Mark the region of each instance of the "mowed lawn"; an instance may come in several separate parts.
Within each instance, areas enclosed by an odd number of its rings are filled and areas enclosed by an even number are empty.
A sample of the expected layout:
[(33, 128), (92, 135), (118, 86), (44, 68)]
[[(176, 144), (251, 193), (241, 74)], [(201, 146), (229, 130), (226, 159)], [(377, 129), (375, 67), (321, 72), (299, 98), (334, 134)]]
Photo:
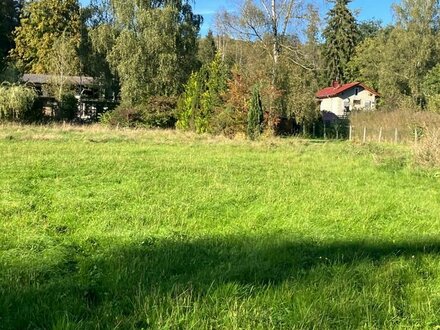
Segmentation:
[(355, 328), (374, 329), (407, 328), (436, 329), (440, 328), (440, 170), (421, 170), (413, 166), (409, 147), (358, 145), (342, 142), (303, 141), (296, 139), (268, 139), (258, 142), (238, 141), (172, 132), (106, 130), (99, 128), (59, 128), (4, 126), (0, 129), (0, 329), (318, 329)]

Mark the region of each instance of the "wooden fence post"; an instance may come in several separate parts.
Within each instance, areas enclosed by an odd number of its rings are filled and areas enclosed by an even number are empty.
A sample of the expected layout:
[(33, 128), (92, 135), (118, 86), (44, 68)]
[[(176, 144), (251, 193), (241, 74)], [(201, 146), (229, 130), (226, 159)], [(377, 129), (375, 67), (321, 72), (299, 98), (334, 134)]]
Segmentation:
[(379, 132), (379, 137), (378, 142), (380, 143), (382, 139), (382, 133), (383, 129), (381, 126)]
[(363, 134), (363, 143), (366, 143), (366, 139), (367, 129), (368, 128), (364, 127)]
[(353, 129), (353, 128), (350, 124), (349, 129), (349, 141), (352, 141), (353, 135), (352, 137)]
[(396, 145), (398, 142), (398, 130), (399, 129), (395, 128), (395, 134), (394, 141)]
[(415, 129), (415, 142), (416, 146), (418, 142), (418, 131), (416, 127)]

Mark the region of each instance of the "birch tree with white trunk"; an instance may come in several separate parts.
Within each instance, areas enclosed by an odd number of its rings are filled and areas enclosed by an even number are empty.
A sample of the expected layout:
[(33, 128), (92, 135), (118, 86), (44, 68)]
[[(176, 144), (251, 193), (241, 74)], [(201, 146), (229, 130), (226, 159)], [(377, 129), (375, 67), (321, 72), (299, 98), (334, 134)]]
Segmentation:
[(308, 17), (308, 10), (306, 6), (305, 0), (245, 0), (237, 4), (236, 10), (230, 11), (223, 11), (218, 14), (217, 21), (217, 25), (221, 33), (226, 34), (234, 38), (244, 40), (248, 40), (260, 42), (271, 57), (273, 66), (273, 74), (276, 75), (276, 68), (279, 62), (280, 54), (285, 54), (291, 62), (303, 68), (312, 70), (313, 66), (304, 59), (301, 50), (292, 43), (292, 38), (297, 38), (303, 33), (302, 29)]

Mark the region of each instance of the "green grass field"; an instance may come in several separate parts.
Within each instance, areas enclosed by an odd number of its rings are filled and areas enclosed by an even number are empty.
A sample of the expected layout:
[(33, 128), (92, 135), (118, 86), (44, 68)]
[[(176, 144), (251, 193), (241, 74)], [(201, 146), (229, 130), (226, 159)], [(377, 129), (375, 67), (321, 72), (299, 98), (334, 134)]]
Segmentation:
[(115, 131), (97, 128), (64, 128), (2, 126), (0, 132), (0, 329), (325, 329), (348, 328), (380, 329), (403, 328), (440, 329), (440, 171), (418, 169), (412, 165), (410, 148), (381, 145), (355, 145), (345, 142), (302, 141), (295, 139), (270, 139), (259, 142), (237, 141), (172, 132), (136, 131)]

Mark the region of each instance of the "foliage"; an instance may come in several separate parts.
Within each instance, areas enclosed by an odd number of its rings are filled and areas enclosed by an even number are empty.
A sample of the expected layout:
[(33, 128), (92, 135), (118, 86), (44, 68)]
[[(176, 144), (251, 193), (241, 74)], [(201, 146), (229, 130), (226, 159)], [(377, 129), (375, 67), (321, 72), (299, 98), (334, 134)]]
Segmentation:
[(177, 98), (175, 97), (156, 96), (150, 98), (148, 102), (144, 107), (143, 118), (147, 127), (160, 128), (174, 128), (177, 120), (176, 115), (177, 102)]
[[(319, 33), (320, 27), (319, 10), (312, 5), (303, 6), (303, 2), (281, 1), (249, 1), (241, 3), (240, 10), (233, 13), (223, 13), (219, 23), (223, 29), (235, 35), (246, 37), (249, 41), (230, 40), (226, 37), (222, 36), (219, 41), (220, 49), (224, 54), (226, 61), (232, 61), (233, 65), (237, 67), (240, 73), (241, 83), (247, 84), (248, 94), (254, 85), (258, 84), (261, 88), (260, 93), (261, 101), (266, 112), (265, 120), (266, 133), (272, 134), (280, 130), (280, 121), (289, 123), (288, 131), (292, 131), (296, 120), (300, 122), (309, 122), (313, 121), (317, 113), (313, 94), (325, 84), (322, 76), (323, 66)], [(272, 6), (275, 6), (275, 11), (271, 13)], [(224, 114), (232, 114), (227, 109)], [(304, 28), (298, 29), (297, 24)], [(273, 23), (278, 26), (275, 30)]]
[(71, 120), (75, 119), (78, 112), (78, 102), (74, 95), (70, 93), (66, 93), (61, 95), (61, 97), (59, 101), (60, 102), (58, 115), (59, 119), (63, 120), (67, 120), (71, 121)]
[[(21, 25), (15, 31), (16, 48), (11, 52), (13, 61), (0, 77), (14, 82), (14, 67), (27, 71), (53, 73), (52, 92), (57, 100), (70, 91), (65, 80), (68, 75), (84, 74), (93, 76), (106, 98), (116, 101), (122, 98), (124, 113), (141, 114), (142, 125), (167, 127), (178, 118), (178, 127), (199, 132), (220, 133), (230, 136), (247, 130), (248, 103), (253, 85), (260, 85), (260, 99), (265, 112), (265, 132), (275, 132), (282, 120), (287, 126), (287, 131), (295, 131), (299, 126), (310, 126), (319, 120), (320, 114), (315, 104), (315, 92), (333, 80), (348, 81), (360, 81), (381, 92), (381, 109), (403, 108), (407, 109), (437, 111), (440, 106), (440, 97), (436, 87), (440, 55), (440, 13), (438, 0), (404, 0), (393, 6), (396, 19), (395, 24), (384, 27), (375, 20), (357, 22), (348, 8), (349, 0), (332, 0), (334, 6), (328, 13), (322, 41), (320, 9), (307, 1), (279, 0), (239, 0), (236, 7), (217, 15), (216, 36), (210, 31), (206, 37), (198, 37), (202, 17), (193, 13), (190, 1), (182, 0), (94, 0), (79, 10), (78, 0), (39, 0), (26, 2), (21, 15)], [(4, 0), (0, 12), (5, 18), (0, 25), (0, 39), (8, 50), (14, 42), (7, 36), (12, 26), (18, 25), (17, 16), (21, 0)], [(165, 105), (163, 114), (158, 112), (162, 105), (152, 108), (148, 107), (152, 99), (179, 99), (176, 113)]]
[(438, 29), (437, 30), (439, 6), (437, 1), (406, 0), (394, 6), (397, 19), (396, 25), (382, 30), (374, 37), (365, 39), (357, 48), (356, 55), (350, 65), (351, 69), (356, 80), (362, 81), (379, 90), (383, 96), (385, 104), (391, 107), (399, 108), (411, 103), (413, 108), (424, 109), (431, 94), (429, 85), (435, 75), (435, 71), (430, 72), (440, 60), (439, 56)]
[(100, 118), (100, 122), (106, 125), (112, 126), (123, 127), (140, 127), (144, 126), (144, 122), (142, 119), (142, 115), (141, 110), (137, 108), (120, 105), (115, 109), (109, 112), (104, 113)]
[(66, 93), (69, 87), (68, 77), (77, 75), (80, 70), (80, 65), (78, 55), (75, 46), (75, 40), (67, 37), (64, 33), (55, 40), (50, 53), (47, 64), (47, 68), (51, 74), (52, 80), (50, 83), (50, 87), (53, 91), (52, 95), (56, 96), (56, 99), (62, 102), (62, 98)]
[(0, 120), (15, 120), (26, 119), (27, 114), (32, 112), (33, 105), (37, 97), (37, 95), (33, 89), (24, 86), (16, 85), (0, 85)]
[(371, 19), (369, 20), (362, 21), (358, 23), (358, 29), (360, 37), (359, 41), (362, 41), (368, 38), (372, 38), (376, 36), (383, 30), (382, 24), (381, 20)]
[(247, 126), (247, 135), (252, 141), (259, 137), (263, 130), (264, 117), (263, 114), (263, 109), (260, 96), (260, 90), (258, 86), (254, 86), (249, 106)]
[(223, 105), (222, 96), (227, 87), (227, 82), (228, 74), (227, 69), (223, 62), (220, 54), (217, 54), (214, 59), (209, 65), (205, 65), (197, 72), (192, 74), (188, 82), (185, 87), (185, 91), (182, 96), (178, 107), (179, 119), (176, 126), (181, 129), (190, 129), (194, 130), (198, 133), (206, 133), (209, 129), (210, 121), (213, 117), (216, 108)]
[(314, 94), (320, 88), (319, 79), (313, 71), (306, 70), (300, 67), (293, 65), (288, 62), (282, 62), (281, 67), (283, 73), (279, 75), (280, 79), (278, 85), (282, 86), (283, 96), (281, 99), (283, 103), (282, 108), (287, 110), (285, 110), (282, 117), (288, 119), (294, 119), (297, 124), (302, 125), (309, 125), (315, 122), (320, 118), (319, 107), (317, 106)]
[(16, 46), (11, 53), (16, 62), (18, 67), (25, 72), (40, 73), (50, 73), (50, 65), (49, 63), (55, 42), (60, 36), (64, 35), (70, 39), (75, 47), (79, 46), (81, 37), (80, 32), (81, 25), (79, 5), (78, 0), (37, 0), (39, 1), (26, 2), (20, 17), (20, 24), (15, 31), (15, 42)]
[(108, 60), (108, 57), (116, 41), (118, 33), (116, 29), (110, 24), (106, 22), (102, 22), (101, 24), (95, 25), (87, 29), (81, 51), (87, 59), (86, 61), (85, 72), (88, 72), (91, 76), (95, 77), (97, 82), (101, 85), (106, 94), (105, 96), (114, 98), (120, 91), (119, 82), (116, 72), (112, 70), (111, 65)]
[(4, 68), (2, 72), (0, 72), (0, 82), (15, 83), (19, 82), (21, 75), (20, 73), (13, 63), (9, 62)]
[(197, 64), (196, 58), (197, 50), (197, 35), (200, 29), (201, 17), (192, 13), (191, 7), (187, 2), (177, 1), (170, 3), (166, 1), (152, 2), (139, 7), (135, 5), (136, 1), (114, 1), (116, 25), (120, 30), (108, 55), (109, 62), (118, 75), (121, 85), (121, 95), (123, 102), (130, 106), (134, 106), (144, 103), (152, 96), (177, 96), (182, 90), (183, 85)]
[(215, 115), (211, 122), (211, 128), (214, 133), (219, 133), (227, 136), (232, 137), (240, 133), (245, 134), (247, 127), (247, 117), (249, 105), (250, 91), (248, 84), (243, 74), (238, 67), (234, 67), (231, 72), (231, 76), (228, 80), (226, 90), (223, 96), (223, 106), (217, 107), (215, 110)]
[(423, 94), (426, 98), (427, 104), (427, 109), (432, 112), (440, 112), (440, 63), (439, 63), (427, 73), (424, 79), (422, 86), (422, 90)]
[(217, 49), (214, 38), (213, 33), (210, 29), (206, 36), (199, 41), (199, 44), (197, 57), (201, 65), (208, 65), (214, 60), (217, 53)]
[(115, 109), (102, 115), (100, 120), (103, 124), (111, 126), (126, 127), (172, 128), (175, 126), (176, 120), (176, 108), (177, 102), (175, 97), (151, 97), (147, 103), (134, 107), (130, 107), (126, 105), (122, 105)]
[(178, 119), (176, 127), (183, 130), (194, 129), (195, 125), (194, 126), (196, 112), (200, 107), (200, 99), (202, 91), (199, 73), (196, 72), (191, 74), (190, 78), (185, 86), (185, 90), (180, 99), (178, 105)]
[(18, 24), (20, 9), (21, 11), (22, 1), (20, 0), (2, 0), (0, 3), (0, 76), (7, 66), (7, 56), (9, 52), (14, 46), (13, 36), (12, 33), (15, 28)]
[(335, 0), (335, 5), (329, 12), (327, 18), (327, 25), (323, 33), (325, 39), (324, 52), (327, 68), (327, 82), (338, 81), (345, 83), (350, 80), (349, 72), (347, 66), (355, 52), (355, 48), (359, 39), (359, 30), (354, 17), (348, 7), (348, 3), (352, 0)]
[(305, 66), (309, 64), (300, 56), (296, 46), (289, 43), (289, 38), (292, 34), (294, 38), (299, 36), (299, 31), (295, 30), (296, 25), (304, 23), (308, 16), (309, 12), (313, 14), (311, 7), (303, 7), (304, 1), (284, 0), (265, 0), (261, 1), (248, 0), (244, 1), (239, 1), (237, 7), (230, 11), (225, 11), (219, 14), (217, 24), (222, 33), (232, 35), (241, 40), (257, 40), (264, 50), (271, 58), (271, 71), (275, 80), (277, 66), (279, 58), (282, 52), (298, 65)]

